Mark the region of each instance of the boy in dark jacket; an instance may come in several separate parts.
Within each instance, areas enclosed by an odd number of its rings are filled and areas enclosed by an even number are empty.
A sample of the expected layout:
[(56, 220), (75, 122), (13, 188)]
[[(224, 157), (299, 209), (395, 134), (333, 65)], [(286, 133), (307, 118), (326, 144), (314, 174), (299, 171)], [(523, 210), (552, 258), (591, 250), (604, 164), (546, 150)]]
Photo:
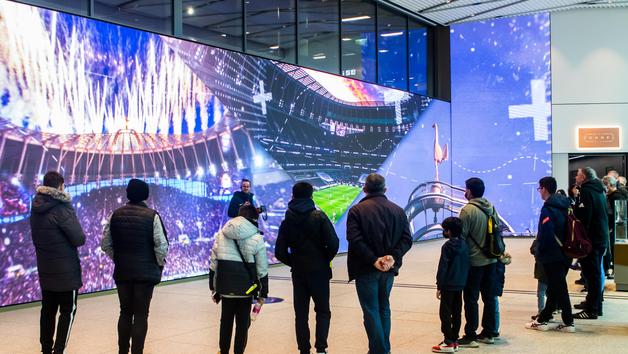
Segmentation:
[[(71, 203), (71, 197), (64, 189), (64, 179), (62, 175), (52, 170), (44, 175), (43, 186), (37, 187), (37, 194), (33, 197), (30, 221), (33, 241), (36, 252), (39, 279), (42, 293), (42, 306), (40, 324), (40, 341), (43, 353), (53, 353), (53, 344), (55, 353), (63, 353), (67, 344), (76, 311), (78, 290), (82, 285), (81, 267), (77, 248), (85, 244), (85, 236)], [(59, 311), (56, 340), (53, 342), (57, 312)]]
[(456, 217), (448, 217), (442, 223), (443, 233), (444, 237), (449, 239), (442, 247), (438, 268), (437, 277), (437, 298), (441, 300), (439, 313), (441, 321), (441, 329), (444, 335), (444, 340), (438, 345), (432, 347), (432, 351), (438, 353), (451, 353), (455, 351), (458, 346), (457, 342), (461, 323), (462, 301), (462, 291), (465, 286), (470, 266), (468, 246), (465, 241), (461, 239), (462, 229), (462, 220)]
[(298, 348), (301, 353), (310, 353), (310, 335), (308, 320), (310, 299), (314, 300), (316, 316), (316, 339), (315, 346), (317, 353), (326, 353), (331, 314), (329, 301), (331, 272), (330, 263), (337, 253), (339, 245), (339, 240), (332, 224), (326, 215), (321, 211), (316, 209), (312, 199), (313, 191), (312, 185), (306, 182), (297, 182), (292, 189), (292, 197), (284, 220), (280, 226), (275, 248), (275, 255), (278, 260), (291, 267), (292, 277), (296, 332)]

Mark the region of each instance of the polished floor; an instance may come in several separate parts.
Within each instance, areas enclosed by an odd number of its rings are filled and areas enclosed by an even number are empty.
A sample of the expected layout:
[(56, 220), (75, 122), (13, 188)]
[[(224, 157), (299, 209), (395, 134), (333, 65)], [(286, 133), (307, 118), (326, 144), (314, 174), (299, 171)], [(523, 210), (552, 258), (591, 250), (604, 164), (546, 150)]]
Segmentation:
[[(533, 259), (528, 252), (530, 239), (509, 239), (507, 243), (514, 260), (507, 270), (506, 290), (501, 300), (501, 328), (502, 338), (493, 345), (483, 345), (478, 349), (462, 349), (466, 352), (481, 353), (565, 353), (628, 352), (628, 293), (615, 292), (613, 283), (608, 280), (604, 316), (594, 321), (576, 320), (576, 334), (525, 330), (523, 325), (536, 310), (536, 282), (532, 276)], [(216, 353), (218, 349), (219, 308), (210, 301), (207, 279), (167, 285), (156, 288), (152, 304), (145, 353)], [(407, 353), (425, 353), (441, 339), (440, 326), (434, 280), (442, 239), (414, 245), (404, 259), (404, 266), (392, 292), (392, 352), (396, 354)], [(296, 353), (289, 272), (285, 266), (271, 267), (270, 295), (286, 299), (281, 303), (265, 305), (257, 321), (251, 325), (247, 353)], [(346, 258), (340, 255), (334, 262), (335, 267), (332, 288), (332, 321), (329, 342), (329, 353), (367, 353), (367, 342), (362, 323), (361, 312), (353, 283), (347, 283)], [(71, 336), (67, 353), (116, 353), (116, 327), (118, 304), (116, 294), (80, 299), (76, 321)], [(38, 333), (39, 306), (0, 312), (0, 353), (35, 353), (39, 352)], [(584, 299), (579, 286), (572, 284), (577, 275), (572, 273), (569, 277), (572, 303)]]

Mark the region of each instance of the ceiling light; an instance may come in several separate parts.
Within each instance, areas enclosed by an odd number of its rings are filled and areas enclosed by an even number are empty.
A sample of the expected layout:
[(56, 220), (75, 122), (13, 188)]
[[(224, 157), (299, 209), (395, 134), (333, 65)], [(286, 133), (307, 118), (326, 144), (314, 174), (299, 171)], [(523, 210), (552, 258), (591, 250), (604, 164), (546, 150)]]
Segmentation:
[(270, 47), (268, 47), (270, 48), (268, 49), (275, 50), (279, 49), (279, 45), (275, 45)]
[(353, 39), (349, 38), (342, 38), (342, 41), (350, 41)]
[(356, 16), (354, 17), (342, 18), (341, 22), (350, 22), (364, 20), (372, 18), (369, 16)]
[(379, 50), (379, 53), (386, 53), (389, 51), (386, 49), (383, 49)]
[(312, 57), (312, 59), (317, 60), (319, 60), (326, 59), (326, 55), (322, 54), (324, 55), (316, 55)]
[(402, 31), (398, 31), (400, 32), (394, 32), (386, 33), (379, 35), (382, 37), (390, 37), (403, 35), (405, 33)]
[(190, 15), (194, 15), (195, 11), (193, 7), (188, 7), (187, 10), (187, 14)]
[(223, 34), (225, 33), (221, 34), (222, 37), (227, 37), (227, 34)]

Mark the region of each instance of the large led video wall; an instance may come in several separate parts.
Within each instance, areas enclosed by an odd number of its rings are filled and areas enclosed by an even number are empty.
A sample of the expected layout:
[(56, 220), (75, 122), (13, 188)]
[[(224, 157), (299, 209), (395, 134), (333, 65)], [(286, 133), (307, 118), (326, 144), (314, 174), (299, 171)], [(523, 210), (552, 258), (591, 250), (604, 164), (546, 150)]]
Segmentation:
[(474, 176), (482, 178), (486, 184), (486, 197), (494, 203), (498, 211), (516, 234), (534, 234), (542, 201), (536, 189), (540, 178), (551, 174), (551, 86), (550, 63), (550, 18), (547, 13), (456, 25), (451, 27), (452, 130), (455, 152), (452, 157), (453, 180), (462, 185), (467, 178)]
[(359, 200), (361, 186), (368, 173), (379, 171), (388, 177), (388, 196), (407, 210), (415, 240), (438, 236), (437, 223), (462, 204), (451, 200), (451, 143), (449, 103), (252, 56), (7, 1), (0, 3), (0, 306), (32, 301), (40, 299), (35, 252), (31, 239), (29, 221), (31, 199), (46, 170), (58, 170), (65, 176), (67, 189), (87, 237), (86, 245), (79, 248), (84, 284), (81, 293), (113, 288), (113, 264), (99, 248), (103, 225), (114, 210), (126, 203), (125, 185), (131, 177), (142, 178), (150, 184), (149, 205), (161, 212), (171, 243), (163, 278), (172, 279), (208, 273), (211, 246), (217, 231), (227, 222), (226, 207), (242, 178), (251, 178), (257, 203), (267, 207), (267, 218), (260, 223), (273, 263), (276, 234), (291, 197), (291, 185), (296, 181), (308, 181), (316, 187), (315, 201), (336, 224), (345, 251), (344, 220), (347, 208)]

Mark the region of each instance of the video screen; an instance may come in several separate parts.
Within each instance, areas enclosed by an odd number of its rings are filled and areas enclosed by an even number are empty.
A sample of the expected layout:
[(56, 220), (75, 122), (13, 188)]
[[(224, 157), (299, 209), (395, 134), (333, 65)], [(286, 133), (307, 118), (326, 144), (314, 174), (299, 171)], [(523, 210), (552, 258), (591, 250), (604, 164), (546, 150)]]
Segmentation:
[(452, 204), (450, 108), (449, 103), (265, 59), (115, 25), (7, 1), (0, 1), (0, 280), (0, 306), (40, 300), (35, 251), (31, 241), (29, 218), (31, 200), (46, 171), (58, 170), (65, 176), (67, 190), (88, 239), (79, 250), (83, 273), (83, 293), (114, 288), (113, 265), (99, 247), (104, 224), (114, 210), (127, 202), (125, 188), (129, 178), (141, 178), (150, 184), (149, 206), (159, 211), (168, 232), (170, 248), (163, 276), (165, 280), (207, 274), (210, 251), (216, 233), (227, 221), (228, 202), (244, 177), (250, 179), (257, 204), (266, 206), (268, 217), (260, 222), (267, 245), (269, 259), (275, 264), (274, 244), (291, 196), (291, 186), (297, 181), (308, 181), (316, 187), (315, 202), (337, 226), (342, 250), (346, 252), (345, 215), (348, 208), (360, 200), (362, 183), (369, 173), (378, 171), (388, 178), (388, 196), (408, 211), (415, 241), (440, 235), (436, 225), (460, 204)]
[[(455, 146), (452, 162), (454, 184), (463, 185), (466, 179), (474, 176), (482, 178), (486, 185), (486, 196), (495, 206), (511, 233), (518, 235), (530, 235), (535, 234), (541, 207), (543, 203), (536, 188), (540, 178), (552, 174), (551, 157), (551, 82), (550, 59), (550, 14), (538, 14), (455, 25), (451, 27), (452, 127), (452, 136)], [(566, 190), (568, 186), (558, 186)]]

